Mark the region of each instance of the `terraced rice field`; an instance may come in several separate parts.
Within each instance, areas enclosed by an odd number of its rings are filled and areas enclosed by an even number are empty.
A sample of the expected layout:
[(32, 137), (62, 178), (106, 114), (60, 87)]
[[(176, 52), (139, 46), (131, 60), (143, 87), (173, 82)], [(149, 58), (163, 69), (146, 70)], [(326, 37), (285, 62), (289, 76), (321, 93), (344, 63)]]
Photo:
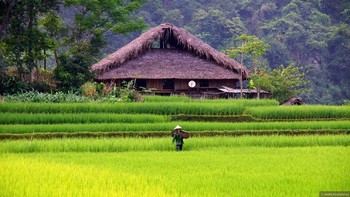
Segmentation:
[(320, 191), (349, 191), (350, 180), (348, 165), (350, 161), (350, 139), (348, 135), (344, 136), (274, 136), (256, 137), (248, 136), (235, 138), (229, 137), (193, 138), (185, 141), (185, 152), (174, 152), (169, 138), (161, 138), (141, 139), (137, 138), (117, 139), (80, 139), (17, 141), (6, 142), (1, 144), (0, 167), (0, 193), (4, 196), (152, 196), (318, 196)]
[[(193, 100), (186, 97), (162, 97), (146, 96), (144, 103), (19, 103), (0, 103), (0, 196), (319, 196), (319, 191), (350, 191), (350, 156), (350, 108), (346, 106), (279, 106), (275, 100)], [(184, 152), (176, 152), (171, 140), (170, 131), (178, 124), (191, 133), (192, 138), (185, 140)]]

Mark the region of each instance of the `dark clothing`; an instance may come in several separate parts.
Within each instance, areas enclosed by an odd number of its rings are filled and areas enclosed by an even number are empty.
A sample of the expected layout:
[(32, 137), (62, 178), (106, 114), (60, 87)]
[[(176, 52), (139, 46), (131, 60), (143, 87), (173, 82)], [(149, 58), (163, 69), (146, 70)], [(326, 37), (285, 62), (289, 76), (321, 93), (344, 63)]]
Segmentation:
[(176, 142), (176, 151), (181, 151), (182, 149), (183, 143), (184, 145), (183, 139), (180, 133), (181, 132), (176, 132), (173, 136), (172, 142), (174, 142), (172, 143)]
[(184, 145), (176, 145), (176, 151), (182, 151), (182, 146)]

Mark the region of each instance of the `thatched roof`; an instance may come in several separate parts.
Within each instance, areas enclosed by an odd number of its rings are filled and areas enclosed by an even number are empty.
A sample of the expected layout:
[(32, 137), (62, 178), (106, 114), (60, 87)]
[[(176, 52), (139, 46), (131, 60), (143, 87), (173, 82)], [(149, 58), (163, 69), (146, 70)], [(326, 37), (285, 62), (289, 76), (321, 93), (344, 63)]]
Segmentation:
[[(198, 57), (196, 61), (203, 61), (196, 65), (204, 64), (203, 70), (209, 68), (209, 63), (205, 64), (204, 61), (213, 63), (224, 68), (226, 72), (230, 70), (236, 72), (234, 78), (238, 79), (239, 70), (242, 70), (243, 74), (243, 78), (246, 78), (249, 74), (246, 68), (233, 59), (229, 58), (224, 54), (216, 50), (201, 40), (185, 30), (177, 27), (171, 24), (162, 24), (147, 31), (122, 48), (111, 54), (92, 66), (91, 70), (97, 72), (97, 79), (106, 79), (111, 77), (116, 78), (119, 72), (134, 69), (138, 66), (144, 71), (153, 67), (154, 72), (158, 72), (162, 70), (170, 69), (169, 61), (176, 61), (177, 58), (179, 63), (189, 61), (194, 61), (195, 58), (180, 52), (176, 50), (176, 54), (181, 55), (173, 58), (168, 58), (164, 55), (170, 55), (170, 53), (164, 52), (161, 51), (168, 51), (167, 47), (179, 49), (185, 52), (192, 53)], [(151, 49), (155, 42), (158, 42), (162, 50)], [(191, 62), (186, 63), (189, 67), (181, 71), (191, 70)], [(108, 76), (103, 74), (108, 70)], [(139, 66), (148, 66), (147, 69)], [(165, 72), (163, 78), (167, 78)], [(152, 73), (148, 76), (154, 75), (156, 73)], [(128, 67), (127, 66), (132, 66), (133, 64), (134, 68)], [(193, 68), (194, 71), (199, 68)], [(138, 72), (134, 72), (133, 74), (138, 74)], [(143, 62), (149, 60), (151, 62)], [(165, 62), (168, 59), (168, 63)], [(159, 77), (163, 74), (159, 74)]]
[(221, 66), (219, 66), (212, 62), (204, 60), (193, 54), (183, 50), (175, 49), (151, 49), (146, 53), (142, 54), (135, 58), (126, 62), (115, 68), (113, 68), (97, 76), (97, 80), (118, 79), (143, 78), (146, 79), (166, 79), (170, 78), (179, 79), (239, 79), (239, 74), (235, 72), (232, 72)]
[(305, 103), (299, 98), (290, 98), (289, 100), (282, 104), (287, 106), (292, 105), (304, 105)]

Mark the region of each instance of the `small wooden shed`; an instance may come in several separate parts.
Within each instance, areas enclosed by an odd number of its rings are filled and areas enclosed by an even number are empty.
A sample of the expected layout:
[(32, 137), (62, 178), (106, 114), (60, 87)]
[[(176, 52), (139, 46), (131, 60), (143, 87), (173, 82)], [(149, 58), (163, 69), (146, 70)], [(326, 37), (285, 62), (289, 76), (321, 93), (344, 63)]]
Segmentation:
[(305, 103), (301, 100), (303, 99), (297, 98), (290, 98), (289, 100), (282, 104), (287, 106), (294, 105), (305, 105)]
[[(248, 70), (235, 60), (216, 50), (195, 36), (183, 29), (167, 23), (168, 24), (162, 24), (147, 31), (130, 43), (111, 54), (92, 66), (91, 70), (96, 73), (95, 81), (107, 82), (113, 82), (120, 86), (123, 81), (136, 80), (136, 86), (141, 86), (153, 90), (153, 93), (162, 95), (177, 94), (193, 92), (201, 93), (213, 91), (219, 92), (218, 88), (224, 86), (235, 88), (238, 87), (240, 78), (245, 79), (249, 76)], [(189, 86), (189, 81), (194, 81), (194, 87)]]

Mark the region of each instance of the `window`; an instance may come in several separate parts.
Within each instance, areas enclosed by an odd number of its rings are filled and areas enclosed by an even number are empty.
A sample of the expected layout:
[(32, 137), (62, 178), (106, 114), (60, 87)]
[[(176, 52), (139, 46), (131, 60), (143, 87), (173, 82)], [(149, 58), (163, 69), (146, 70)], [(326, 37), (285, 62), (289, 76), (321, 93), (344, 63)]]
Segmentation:
[(140, 89), (140, 87), (147, 88), (147, 80), (145, 79), (136, 79), (136, 87), (139, 91)]
[(169, 89), (173, 90), (175, 86), (175, 84), (174, 79), (164, 79), (163, 82), (163, 89)]
[(200, 80), (200, 87), (209, 87), (209, 80)]

